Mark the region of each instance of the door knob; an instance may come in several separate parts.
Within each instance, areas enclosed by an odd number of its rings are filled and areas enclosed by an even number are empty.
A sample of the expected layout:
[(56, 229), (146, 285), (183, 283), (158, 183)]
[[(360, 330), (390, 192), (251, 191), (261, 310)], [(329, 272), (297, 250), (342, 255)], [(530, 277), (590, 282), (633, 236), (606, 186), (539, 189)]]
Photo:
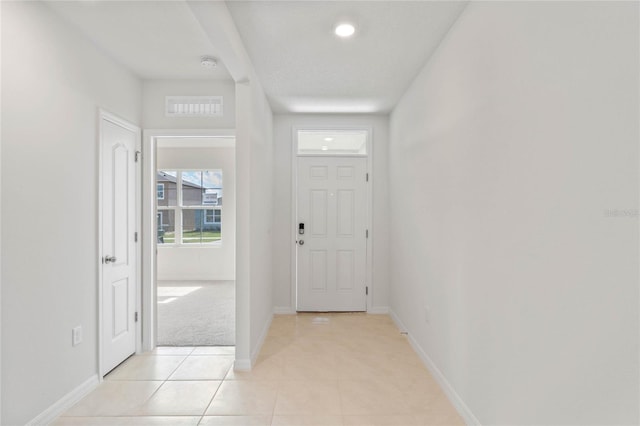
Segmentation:
[(115, 256), (105, 256), (104, 258), (104, 262), (105, 264), (110, 263), (115, 263), (117, 259), (116, 258)]
[(298, 241), (299, 245), (304, 245), (304, 240), (300, 240)]

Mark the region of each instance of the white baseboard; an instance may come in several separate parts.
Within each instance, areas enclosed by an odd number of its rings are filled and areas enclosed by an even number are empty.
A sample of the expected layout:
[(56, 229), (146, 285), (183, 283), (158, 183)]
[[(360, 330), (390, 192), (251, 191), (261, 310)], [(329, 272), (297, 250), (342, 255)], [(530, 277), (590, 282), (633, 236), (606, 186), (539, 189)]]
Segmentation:
[(271, 327), (271, 322), (273, 319), (273, 314), (271, 314), (268, 319), (263, 328), (258, 339), (258, 343), (251, 354), (251, 358), (247, 359), (237, 359), (233, 365), (233, 369), (239, 371), (251, 371), (257, 360), (265, 340), (269, 331), (269, 327)]
[(80, 400), (96, 388), (99, 383), (99, 378), (97, 374), (95, 374), (60, 399), (36, 417), (26, 424), (28, 426), (36, 426), (47, 425), (51, 423)]
[(367, 313), (370, 314), (374, 314), (378, 315), (383, 314), (389, 314), (389, 308), (385, 306), (380, 306), (378, 307), (372, 307), (367, 310)]
[(251, 361), (250, 359), (236, 359), (234, 363), (234, 370), (241, 371), (250, 371), (252, 366)]
[(390, 309), (389, 314), (393, 321), (401, 332), (407, 332), (406, 327), (392, 309), (391, 311)]
[(265, 340), (273, 318), (273, 314), (271, 314), (265, 324), (259, 338), (256, 346), (252, 352), (250, 359), (236, 359), (234, 363), (234, 370), (243, 371), (250, 371), (255, 363), (257, 359), (263, 344)]
[(291, 307), (274, 307), (273, 312), (274, 314), (279, 315), (294, 315), (297, 313), (296, 310)]
[(255, 364), (263, 344), (268, 334), (269, 329), (273, 319), (273, 314), (271, 314), (265, 324), (258, 339), (256, 346), (251, 354), (251, 369)]
[(402, 332), (406, 332), (410, 344), (421, 359), (427, 368), (434, 377), (448, 398), (467, 425), (481, 426), (481, 424), (460, 396), (435, 364), (409, 332), (407, 328), (393, 310), (390, 310), (390, 315), (396, 325)]

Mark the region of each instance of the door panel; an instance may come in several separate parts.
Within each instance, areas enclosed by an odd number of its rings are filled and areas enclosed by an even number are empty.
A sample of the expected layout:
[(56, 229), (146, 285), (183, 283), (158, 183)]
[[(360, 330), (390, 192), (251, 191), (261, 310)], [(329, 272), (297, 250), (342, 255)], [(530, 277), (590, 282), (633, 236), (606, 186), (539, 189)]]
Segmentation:
[(129, 279), (124, 279), (112, 283), (113, 311), (113, 327), (111, 335), (112, 340), (117, 338), (130, 330), (130, 325), (127, 313), (128, 313), (130, 304), (129, 295)]
[(311, 290), (316, 291), (327, 292), (327, 250), (313, 250), (310, 252), (311, 260), (310, 276), (309, 278), (311, 282)]
[(310, 177), (314, 180), (326, 180), (328, 176), (328, 167), (326, 166), (314, 166), (310, 167)]
[(337, 178), (341, 180), (353, 180), (354, 176), (354, 168), (350, 166), (338, 166), (337, 169)]
[(137, 264), (134, 236), (136, 219), (136, 183), (135, 154), (139, 132), (120, 125), (102, 116), (101, 128), (102, 172), (102, 265), (102, 353), (101, 374), (105, 374), (136, 351), (136, 336), (135, 315), (137, 284), (136, 276)]
[(366, 221), (367, 205), (366, 182), (366, 157), (321, 157), (298, 157), (297, 203), (296, 207), (298, 224), (304, 223), (305, 234), (297, 234), (297, 309), (301, 311), (366, 311), (365, 279), (366, 275)]
[(354, 270), (355, 266), (354, 261), (354, 250), (338, 250), (336, 253), (336, 276), (337, 288), (339, 291), (344, 290), (352, 290), (354, 287)]
[(327, 232), (328, 206), (327, 200), (328, 196), (327, 190), (311, 190), (311, 203), (310, 207), (312, 235), (315, 237), (327, 237)]
[(354, 228), (355, 212), (354, 207), (355, 195), (353, 190), (337, 190), (337, 235), (340, 237), (354, 237)]
[(133, 149), (121, 143), (112, 146), (112, 164), (113, 172), (111, 177), (113, 182), (112, 187), (112, 193), (110, 197), (113, 206), (112, 210), (113, 218), (113, 232), (111, 237), (113, 242), (113, 254), (117, 259), (114, 265), (120, 265), (129, 261), (128, 253), (129, 249), (128, 245), (129, 208), (128, 189), (128, 185), (130, 181), (129, 171), (128, 156), (132, 154)]

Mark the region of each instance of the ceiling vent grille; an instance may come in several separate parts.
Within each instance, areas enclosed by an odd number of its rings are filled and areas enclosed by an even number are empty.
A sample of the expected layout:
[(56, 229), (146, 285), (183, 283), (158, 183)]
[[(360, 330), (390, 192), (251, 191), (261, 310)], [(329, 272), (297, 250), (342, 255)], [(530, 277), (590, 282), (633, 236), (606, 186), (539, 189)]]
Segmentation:
[(223, 115), (223, 96), (166, 96), (166, 116), (171, 117), (219, 117)]

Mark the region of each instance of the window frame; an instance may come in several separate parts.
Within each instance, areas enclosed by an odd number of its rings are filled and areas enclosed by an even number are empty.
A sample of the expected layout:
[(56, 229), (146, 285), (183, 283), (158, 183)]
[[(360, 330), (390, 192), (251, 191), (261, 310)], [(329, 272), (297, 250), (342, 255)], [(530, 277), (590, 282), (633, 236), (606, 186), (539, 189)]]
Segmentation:
[[(203, 223), (209, 225), (220, 224), (221, 222), (221, 213), (222, 215), (221, 209), (217, 208), (213, 209), (205, 209), (205, 211)], [(211, 221), (207, 220), (208, 212), (211, 211), (212, 213), (212, 219)], [(216, 220), (216, 216), (219, 216), (219, 220)], [(216, 211), (218, 212), (216, 215)]]
[[(370, 144), (370, 139), (371, 131), (365, 128), (351, 127), (346, 127), (342, 128), (338, 127), (325, 128), (319, 127), (308, 128), (304, 127), (296, 127), (294, 130), (294, 154), (295, 158), (300, 157), (360, 157), (367, 158), (371, 149)], [(343, 135), (348, 135), (351, 134), (356, 134), (364, 136), (364, 144), (357, 153), (347, 149), (330, 148), (334, 139)], [(331, 142), (325, 142), (327, 146), (323, 146), (320, 150), (308, 149), (301, 150), (300, 144), (300, 139), (303, 134), (317, 135), (319, 137), (327, 137), (331, 138)]]
[[(165, 200), (165, 184), (156, 182), (156, 199), (159, 200)], [(162, 197), (159, 197), (158, 195), (160, 186), (162, 188), (161, 193), (162, 191)]]
[[(223, 238), (222, 229), (222, 212), (223, 206), (216, 204), (215, 209), (211, 209), (212, 206), (207, 204), (197, 205), (184, 205), (183, 200), (183, 172), (219, 172), (224, 176), (224, 173), (222, 168), (200, 169), (165, 168), (161, 170), (159, 168), (156, 172), (176, 172), (176, 205), (172, 206), (159, 206), (156, 200), (156, 210), (160, 213), (164, 211), (174, 211), (174, 242), (158, 244), (158, 247), (218, 247), (222, 245)], [(183, 242), (184, 220), (182, 213), (187, 210), (200, 210), (204, 211), (203, 224), (220, 224), (220, 239), (212, 242), (187, 243)], [(215, 210), (220, 210), (220, 221), (217, 222), (206, 222), (206, 210), (214, 210), (214, 221), (215, 221)], [(223, 178), (223, 184), (220, 190), (224, 190), (224, 177)]]
[[(217, 223), (215, 221), (215, 211), (212, 209), (205, 209), (204, 211), (205, 213), (204, 214), (203, 223), (208, 225)], [(211, 212), (212, 220), (210, 221), (208, 220), (209, 212)]]

